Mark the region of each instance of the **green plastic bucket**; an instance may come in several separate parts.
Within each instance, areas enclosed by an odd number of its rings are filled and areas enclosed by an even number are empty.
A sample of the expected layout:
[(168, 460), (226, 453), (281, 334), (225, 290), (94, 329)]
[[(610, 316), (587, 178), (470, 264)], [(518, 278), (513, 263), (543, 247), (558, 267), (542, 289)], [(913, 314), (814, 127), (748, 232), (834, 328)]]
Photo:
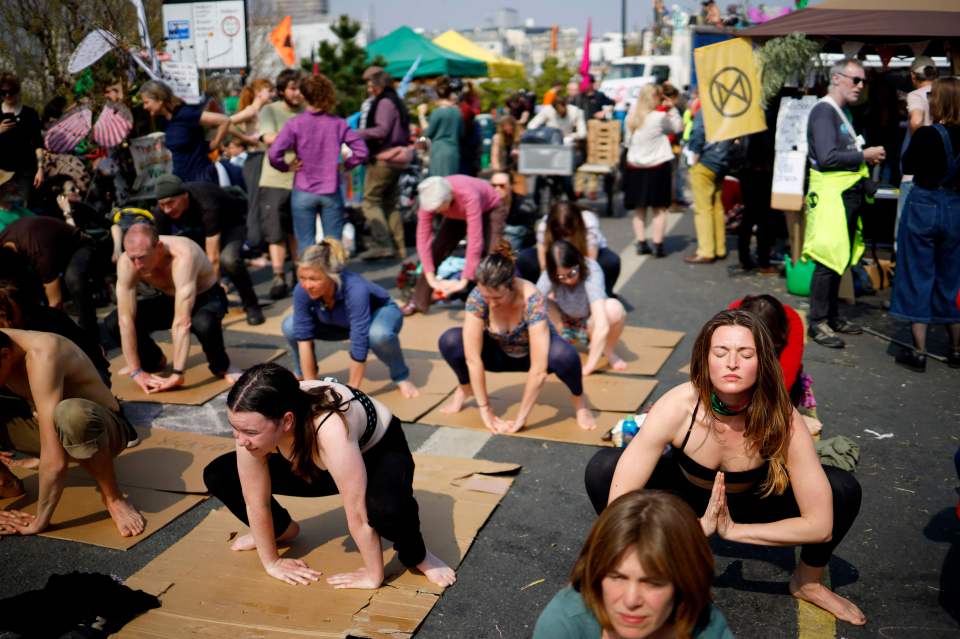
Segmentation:
[(811, 282), (815, 266), (815, 263), (811, 260), (801, 259), (795, 263), (789, 257), (785, 261), (786, 270), (787, 290), (790, 294), (798, 296), (809, 296), (810, 292)]

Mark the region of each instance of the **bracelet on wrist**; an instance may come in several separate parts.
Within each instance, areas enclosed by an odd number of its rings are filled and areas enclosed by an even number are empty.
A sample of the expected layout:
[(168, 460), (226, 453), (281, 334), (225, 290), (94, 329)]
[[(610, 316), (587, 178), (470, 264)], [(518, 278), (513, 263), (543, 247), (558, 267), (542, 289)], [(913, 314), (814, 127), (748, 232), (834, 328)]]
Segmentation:
[(138, 376), (143, 372), (142, 368), (136, 368), (136, 369), (130, 372), (129, 376), (132, 380)]
[(173, 368), (171, 372), (172, 372), (173, 375), (181, 376), (181, 378), (184, 374), (184, 370), (180, 369)]

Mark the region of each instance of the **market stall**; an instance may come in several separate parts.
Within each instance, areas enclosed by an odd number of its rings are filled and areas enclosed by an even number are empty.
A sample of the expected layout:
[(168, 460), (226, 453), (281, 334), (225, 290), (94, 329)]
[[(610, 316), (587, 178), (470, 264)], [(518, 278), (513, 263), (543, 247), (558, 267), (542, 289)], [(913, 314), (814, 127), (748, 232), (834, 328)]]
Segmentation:
[(453, 77), (486, 77), (488, 73), (487, 62), (459, 54), (443, 47), (418, 34), (408, 27), (402, 26), (367, 46), (368, 60), (373, 61), (378, 55), (388, 61), (385, 70), (396, 79), (403, 78), (418, 60), (412, 79), (445, 75)]
[(433, 43), (461, 55), (484, 61), (487, 65), (489, 78), (511, 78), (522, 79), (526, 72), (522, 63), (499, 56), (470, 40), (454, 30), (449, 30), (434, 39)]

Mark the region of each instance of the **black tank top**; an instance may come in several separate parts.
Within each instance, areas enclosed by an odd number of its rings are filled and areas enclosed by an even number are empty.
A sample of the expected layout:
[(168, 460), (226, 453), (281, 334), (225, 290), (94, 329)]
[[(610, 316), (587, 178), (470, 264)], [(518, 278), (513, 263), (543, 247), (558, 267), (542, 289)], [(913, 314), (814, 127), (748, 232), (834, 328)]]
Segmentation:
[[(700, 402), (699, 396), (687, 432), (680, 447), (673, 450), (677, 463), (685, 472), (692, 476), (702, 480), (711, 482), (715, 480), (718, 469), (710, 469), (705, 467), (687, 456), (684, 450), (691, 434)], [(745, 471), (725, 471), (725, 482), (731, 484), (753, 484), (760, 483), (767, 477), (769, 462), (765, 460), (761, 465), (756, 468)]]
[[(358, 441), (359, 448), (362, 449), (370, 440), (375, 432), (379, 418), (375, 407), (371, 399), (363, 392), (348, 385), (344, 385), (352, 392), (354, 396), (340, 404), (337, 408), (336, 411), (343, 410), (349, 403), (355, 400), (361, 405), (365, 412), (366, 418), (366, 426)], [(321, 420), (316, 429), (317, 433), (330, 416), (334, 414), (335, 411), (331, 411)]]

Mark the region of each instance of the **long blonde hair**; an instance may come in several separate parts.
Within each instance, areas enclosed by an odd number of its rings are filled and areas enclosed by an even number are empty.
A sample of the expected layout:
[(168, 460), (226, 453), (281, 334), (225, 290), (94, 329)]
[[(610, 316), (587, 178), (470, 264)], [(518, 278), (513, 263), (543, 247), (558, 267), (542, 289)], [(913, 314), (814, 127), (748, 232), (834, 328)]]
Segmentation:
[(690, 364), (691, 372), (690, 379), (698, 394), (702, 406), (710, 407), (713, 388), (709, 372), (709, 360), (712, 336), (718, 327), (725, 326), (738, 326), (746, 328), (752, 333), (758, 365), (757, 378), (749, 406), (745, 412), (745, 424), (744, 439), (764, 460), (769, 462), (767, 477), (761, 485), (762, 496), (782, 495), (789, 482), (785, 464), (794, 409), (784, 384), (782, 371), (772, 337), (764, 322), (751, 313), (741, 310), (726, 310), (718, 313), (704, 325), (694, 343)]
[(642, 127), (646, 117), (650, 112), (654, 111), (661, 101), (661, 93), (660, 89), (657, 85), (650, 83), (641, 87), (634, 105), (627, 117), (626, 122), (627, 129), (632, 132), (637, 130)]

